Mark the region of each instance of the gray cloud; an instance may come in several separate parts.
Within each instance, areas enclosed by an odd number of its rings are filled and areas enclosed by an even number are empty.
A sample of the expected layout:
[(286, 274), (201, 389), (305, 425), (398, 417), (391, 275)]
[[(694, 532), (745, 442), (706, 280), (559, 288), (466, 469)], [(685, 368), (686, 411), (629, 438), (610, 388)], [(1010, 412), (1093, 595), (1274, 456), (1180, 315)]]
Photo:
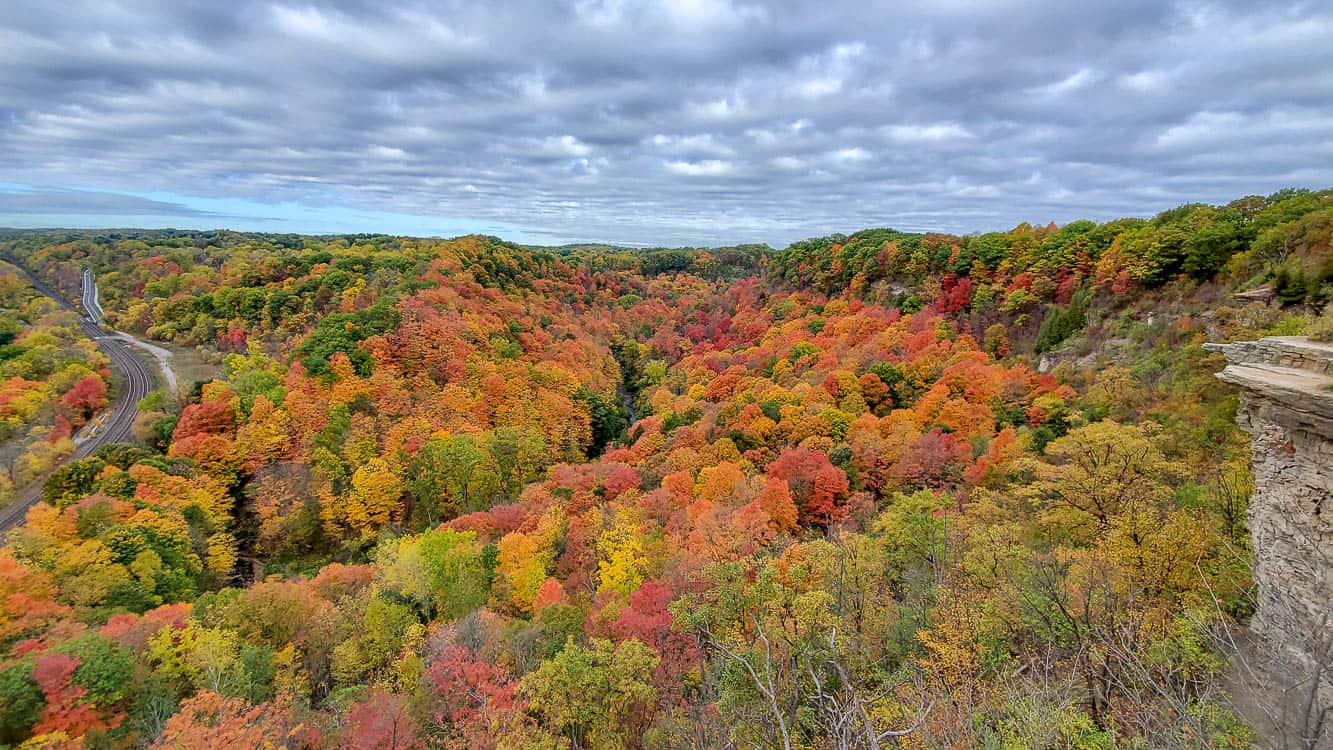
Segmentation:
[(96, 191), (57, 189), (17, 189), (0, 187), (0, 215), (24, 215), (38, 217), (57, 215), (120, 216), (176, 216), (184, 218), (227, 218), (222, 215), (190, 207), (180, 203), (148, 199), (136, 196)]
[(1219, 201), (1289, 185), (1333, 185), (1333, 10), (1323, 3), (1161, 2), (1141, 0), (1102, 3), (941, 1), (915, 3), (580, 0), (485, 3), (348, 0), (331, 4), (252, 2), (6, 3), (0, 15), (0, 182), (103, 191), (146, 191), (451, 217), (524, 228), (556, 238), (649, 243), (785, 242), (798, 237), (872, 225), (957, 231), (1004, 228), (1016, 222), (1148, 214), (1187, 200)]

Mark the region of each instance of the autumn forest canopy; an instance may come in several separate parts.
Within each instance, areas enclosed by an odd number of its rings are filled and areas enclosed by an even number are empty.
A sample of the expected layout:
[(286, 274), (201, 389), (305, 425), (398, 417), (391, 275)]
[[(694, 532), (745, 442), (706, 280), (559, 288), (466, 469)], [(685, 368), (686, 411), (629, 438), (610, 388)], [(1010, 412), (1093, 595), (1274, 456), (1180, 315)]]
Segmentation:
[[(568, 748), (1244, 748), (1255, 738), (1229, 701), (1225, 636), (1254, 609), (1245, 507), (1252, 490), (1248, 438), (1235, 426), (1237, 392), (1213, 378), (1223, 360), (1201, 344), (1277, 335), (1333, 336), (1333, 191), (1288, 190), (1220, 205), (1188, 204), (1145, 219), (1041, 225), (963, 236), (875, 229), (803, 240), (780, 250), (758, 245), (709, 248), (528, 247), (481, 235), (444, 240), (372, 235), (312, 236), (164, 230), (3, 232), (0, 243), (0, 509), (38, 487), (41, 498), (0, 548), (0, 748)], [(76, 303), (84, 269), (93, 271), (108, 325), (168, 349), (178, 377), (138, 403), (132, 439), (76, 458), (77, 445), (124, 385), (72, 312), (39, 292), (21, 269)]]

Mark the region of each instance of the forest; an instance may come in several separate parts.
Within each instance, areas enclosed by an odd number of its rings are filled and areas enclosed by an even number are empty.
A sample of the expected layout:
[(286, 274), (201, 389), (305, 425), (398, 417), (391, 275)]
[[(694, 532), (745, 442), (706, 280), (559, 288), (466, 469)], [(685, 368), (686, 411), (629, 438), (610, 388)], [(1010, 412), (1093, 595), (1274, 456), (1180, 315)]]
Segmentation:
[(965, 236), (873, 229), (769, 246), (701, 248), (528, 247), (481, 235), (442, 240), (372, 235), (308, 236), (209, 231), (36, 231), (0, 235), (0, 254), (77, 302), (83, 269), (95, 273), (109, 326), (207, 358), (220, 376), (157, 390), (138, 405), (135, 439), (68, 462), (74, 433), (106, 405), (116, 379), (71, 312), (40, 295), (17, 270), (0, 266), (0, 501), (36, 481), (43, 497), (0, 548), (0, 748), (566, 749), (1247, 748), (1255, 735), (1228, 702), (1226, 640), (1254, 607), (1245, 507), (1252, 490), (1249, 440), (1235, 425), (1238, 393), (1213, 377), (1224, 361), (1202, 343), (1296, 334), (1333, 338), (1333, 191), (1288, 190), (1220, 205), (1187, 204), (1147, 219), (1039, 225)]
[(109, 361), (79, 329), (77, 314), (38, 292), (16, 268), (0, 260), (0, 507), (14, 500), (15, 489), (44, 479), (60, 461), (74, 454), (73, 435), (108, 403)]

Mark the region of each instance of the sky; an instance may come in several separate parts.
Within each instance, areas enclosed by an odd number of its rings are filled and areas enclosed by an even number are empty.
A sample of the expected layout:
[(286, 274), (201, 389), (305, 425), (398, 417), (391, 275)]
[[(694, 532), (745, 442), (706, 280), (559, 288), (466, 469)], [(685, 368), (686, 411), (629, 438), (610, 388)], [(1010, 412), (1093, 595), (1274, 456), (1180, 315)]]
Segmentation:
[(0, 226), (223, 228), (308, 233), (380, 232), (432, 236), (482, 232), (536, 245), (584, 241), (639, 245), (785, 244), (796, 239), (877, 226), (962, 233), (1012, 228), (1017, 223), (1146, 216), (1185, 202), (1218, 203), (1288, 187), (1333, 187), (1333, 2), (880, 1), (609, 0), (264, 2), (247, 0), (33, 1), (0, 2)]

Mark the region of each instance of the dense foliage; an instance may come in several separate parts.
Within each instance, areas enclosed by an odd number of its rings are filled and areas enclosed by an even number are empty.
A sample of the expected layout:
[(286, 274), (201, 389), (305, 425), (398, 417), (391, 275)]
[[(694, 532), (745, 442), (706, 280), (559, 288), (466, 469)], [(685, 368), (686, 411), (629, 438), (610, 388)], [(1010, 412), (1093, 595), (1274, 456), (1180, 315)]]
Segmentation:
[[(1250, 733), (1226, 708), (1215, 636), (1248, 612), (1247, 444), (1234, 426), (1235, 396), (1211, 376), (1220, 364), (1201, 342), (1302, 330), (1328, 296), (1331, 193), (1291, 192), (1219, 206), (1185, 206), (1154, 218), (952, 237), (874, 230), (798, 243), (780, 252), (751, 247), (711, 250), (531, 249), (488, 238), (309, 237), (188, 232), (27, 234), (3, 243), (10, 254), (69, 292), (86, 266), (96, 271), (112, 325), (217, 354), (225, 376), (144, 405), (137, 446), (117, 446), (61, 469), (0, 556), (0, 743), (26, 747), (651, 748), (702, 747), (1245, 747)], [(1274, 303), (1235, 301), (1231, 292), (1269, 283)]]
[(40, 293), (15, 267), (0, 261), (0, 507), (14, 500), (15, 493), (44, 479), (60, 461), (74, 453), (73, 434), (108, 403), (109, 361), (80, 329), (77, 315)]

